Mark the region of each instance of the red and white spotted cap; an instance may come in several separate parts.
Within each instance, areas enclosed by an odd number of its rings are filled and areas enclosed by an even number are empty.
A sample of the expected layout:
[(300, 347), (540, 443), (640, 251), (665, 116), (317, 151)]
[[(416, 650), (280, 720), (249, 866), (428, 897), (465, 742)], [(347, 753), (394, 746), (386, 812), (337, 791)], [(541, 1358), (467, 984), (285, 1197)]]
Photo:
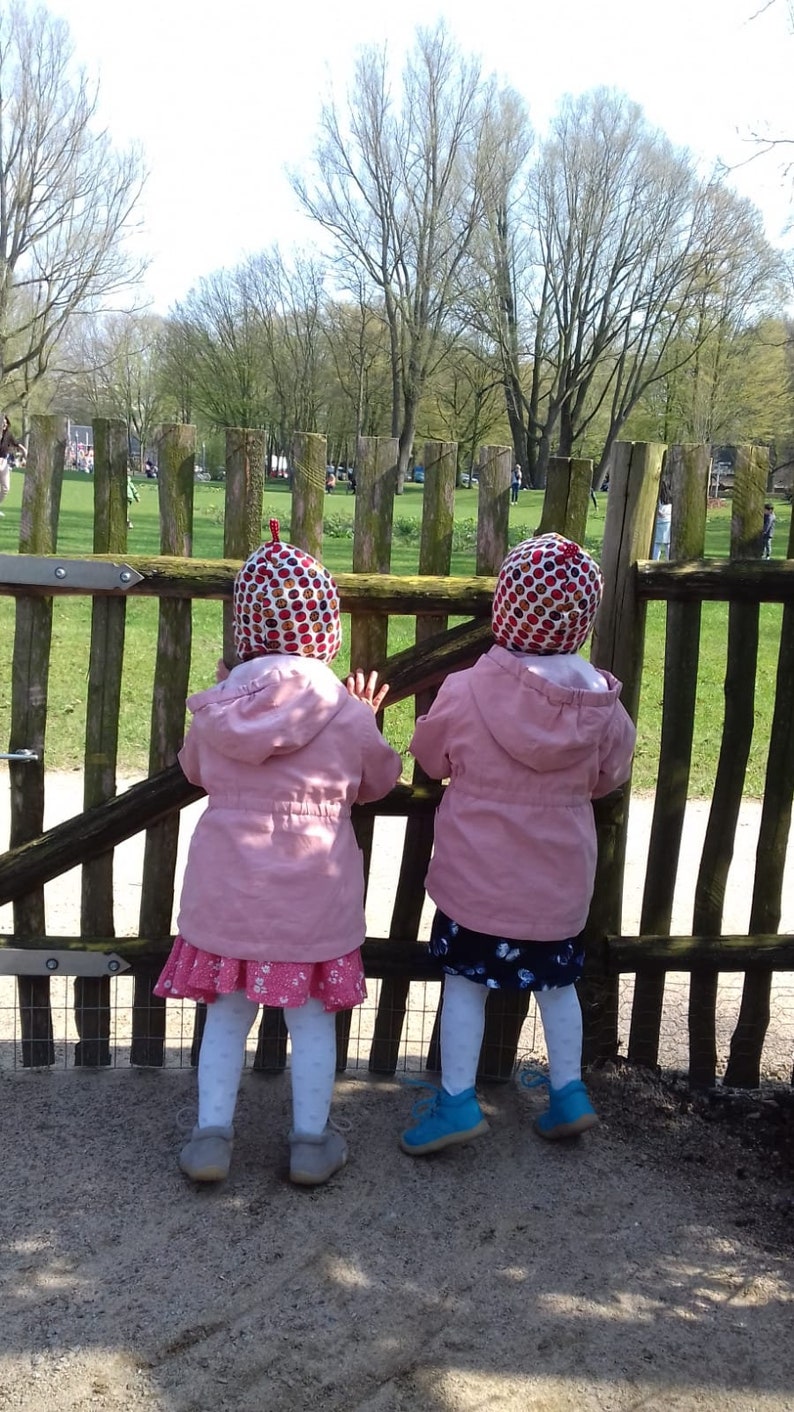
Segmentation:
[(235, 651), (242, 662), (269, 653), (289, 653), (330, 662), (336, 657), (341, 645), (341, 627), (338, 589), (328, 570), (309, 554), (279, 539), (279, 522), (270, 520), (272, 542), (262, 545), (251, 554), (235, 578), (233, 600)]
[(499, 571), (492, 609), (492, 632), (497, 643), (509, 649), (538, 654), (562, 654), (576, 652), (584, 643), (591, 629), (601, 600), (603, 581), (598, 565), (580, 546), (556, 533), (549, 533), (521, 542), (507, 555)]

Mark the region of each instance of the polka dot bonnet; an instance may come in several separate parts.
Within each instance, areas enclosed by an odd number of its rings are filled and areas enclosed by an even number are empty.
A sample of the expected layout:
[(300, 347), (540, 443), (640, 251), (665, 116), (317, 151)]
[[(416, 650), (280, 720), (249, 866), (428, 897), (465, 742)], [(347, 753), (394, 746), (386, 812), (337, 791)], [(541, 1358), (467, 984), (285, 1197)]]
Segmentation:
[(280, 541), (278, 520), (270, 520), (272, 542), (263, 544), (250, 555), (235, 578), (233, 600), (235, 651), (242, 662), (269, 653), (289, 653), (330, 662), (336, 657), (342, 642), (338, 590), (328, 570), (309, 554), (288, 543)]
[(500, 568), (492, 608), (492, 632), (497, 643), (509, 649), (536, 654), (562, 654), (576, 652), (584, 643), (591, 629), (601, 600), (603, 581), (598, 565), (586, 552), (573, 542), (556, 533), (548, 533), (522, 542), (510, 551)]

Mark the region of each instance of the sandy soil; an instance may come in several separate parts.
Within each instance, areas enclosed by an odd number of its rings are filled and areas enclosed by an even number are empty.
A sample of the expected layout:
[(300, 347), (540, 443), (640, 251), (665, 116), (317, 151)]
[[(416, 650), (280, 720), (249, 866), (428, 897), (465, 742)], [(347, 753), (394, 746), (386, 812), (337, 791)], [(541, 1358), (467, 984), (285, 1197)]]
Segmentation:
[[(529, 1129), (540, 1098), (512, 1084), (483, 1091), (492, 1132), (477, 1144), (421, 1162), (402, 1156), (395, 1143), (415, 1096), (397, 1083), (350, 1076), (339, 1084), (337, 1115), (350, 1132), (351, 1164), (326, 1189), (298, 1191), (285, 1181), (288, 1078), (244, 1075), (233, 1173), (223, 1190), (194, 1191), (176, 1170), (177, 1112), (193, 1102), (194, 1079), (187, 1070), (135, 1071), (0, 1072), (5, 1197), (0, 1210), (0, 1408), (12, 1412), (303, 1412), (657, 1412), (791, 1412), (794, 1408), (792, 1174), (739, 1133), (705, 1120), (663, 1085), (628, 1072), (597, 1073), (591, 1083), (603, 1124), (575, 1146), (545, 1145)], [(756, 812), (744, 813), (725, 927), (746, 926)], [(118, 931), (135, 932), (139, 883), (134, 842), (120, 849)], [(626, 901), (626, 927), (636, 926), (641, 891), (644, 801), (636, 802)], [(387, 831), (380, 843), (369, 927), (387, 916), (397, 835)], [(76, 931), (76, 879), (65, 879), (48, 889), (49, 928)], [(702, 817), (691, 813), (676, 927), (687, 929), (687, 877), (696, 868)], [(71, 812), (80, 784), (73, 776), (48, 781), (50, 822)], [(791, 1058), (791, 1016), (780, 1018), (780, 1053)], [(794, 896), (788, 883), (783, 925), (792, 929)], [(671, 1033), (681, 1027), (672, 1005)]]

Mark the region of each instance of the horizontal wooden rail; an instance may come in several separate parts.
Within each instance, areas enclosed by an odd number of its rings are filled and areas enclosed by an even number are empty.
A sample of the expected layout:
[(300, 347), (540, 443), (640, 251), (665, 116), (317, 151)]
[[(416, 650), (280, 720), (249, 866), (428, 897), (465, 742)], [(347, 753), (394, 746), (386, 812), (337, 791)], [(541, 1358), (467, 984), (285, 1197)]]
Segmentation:
[[(461, 617), (490, 615), (495, 579), (490, 576), (397, 575), (374, 573), (340, 573), (334, 576), (340, 593), (342, 611), (378, 615), (454, 614)], [(205, 560), (155, 556), (123, 555), (123, 563), (142, 576), (142, 580), (122, 589), (111, 583), (86, 588), (72, 586), (69, 580), (24, 583), (4, 581), (0, 570), (0, 594), (25, 597), (63, 595), (117, 596), (123, 591), (125, 597), (188, 598), (230, 600), (234, 578), (240, 566), (239, 560)], [(58, 556), (13, 556), (16, 567), (27, 557), (32, 559), (31, 574), (41, 578), (41, 564), (59, 564)], [(88, 562), (121, 563), (120, 555), (81, 556)]]
[(637, 563), (637, 591), (640, 598), (673, 601), (794, 602), (794, 560), (754, 560), (700, 559), (689, 561), (650, 561)]
[[(705, 937), (626, 936), (609, 937), (588, 945), (588, 959), (612, 974), (642, 973), (659, 969), (686, 972), (707, 962), (724, 972), (742, 972), (755, 969), (781, 971), (794, 971), (794, 934), (766, 936), (720, 935)], [(441, 976), (439, 967), (430, 955), (426, 944), (413, 938), (393, 937), (367, 937), (364, 947), (365, 970), (372, 978), (399, 973), (417, 980)], [(95, 953), (115, 953), (131, 963), (161, 963), (171, 945), (171, 938), (127, 937), (92, 938), (69, 936), (42, 936), (23, 939), (22, 948), (34, 950), (85, 951)], [(19, 939), (12, 934), (0, 934), (0, 948), (20, 947)]]
[(609, 937), (605, 944), (607, 970), (612, 973), (643, 973), (653, 971), (690, 971), (694, 968), (707, 965), (724, 972), (760, 970), (794, 971), (794, 934), (773, 934), (766, 935), (653, 936), (625, 937)]

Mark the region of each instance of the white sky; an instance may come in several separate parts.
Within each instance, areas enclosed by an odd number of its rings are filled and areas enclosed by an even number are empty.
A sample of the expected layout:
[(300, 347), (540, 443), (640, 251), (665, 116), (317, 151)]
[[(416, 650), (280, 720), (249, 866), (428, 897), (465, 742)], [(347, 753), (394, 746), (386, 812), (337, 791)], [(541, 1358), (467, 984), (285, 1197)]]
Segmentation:
[[(200, 277), (277, 241), (284, 246), (312, 241), (311, 224), (299, 213), (284, 171), (310, 159), (321, 103), (331, 90), (342, 97), (351, 78), (357, 45), (387, 41), (396, 57), (409, 47), (417, 24), (431, 25), (442, 13), (459, 43), (523, 94), (536, 128), (542, 132), (561, 95), (608, 83), (641, 104), (649, 119), (711, 166), (716, 159), (746, 164), (752, 131), (794, 136), (794, 39), (788, 31), (785, 0), (752, 19), (765, 0), (489, 0), (414, 0), (229, 0), (210, 5), (207, 0), (49, 0), (49, 9), (67, 19), (79, 60), (101, 80), (101, 117), (119, 146), (135, 140), (143, 149), (149, 176), (143, 205), (144, 247), (152, 261), (145, 287), (155, 309), (163, 313)], [(763, 210), (770, 240), (782, 240), (792, 201), (775, 157), (754, 160), (734, 173), (734, 184)]]

